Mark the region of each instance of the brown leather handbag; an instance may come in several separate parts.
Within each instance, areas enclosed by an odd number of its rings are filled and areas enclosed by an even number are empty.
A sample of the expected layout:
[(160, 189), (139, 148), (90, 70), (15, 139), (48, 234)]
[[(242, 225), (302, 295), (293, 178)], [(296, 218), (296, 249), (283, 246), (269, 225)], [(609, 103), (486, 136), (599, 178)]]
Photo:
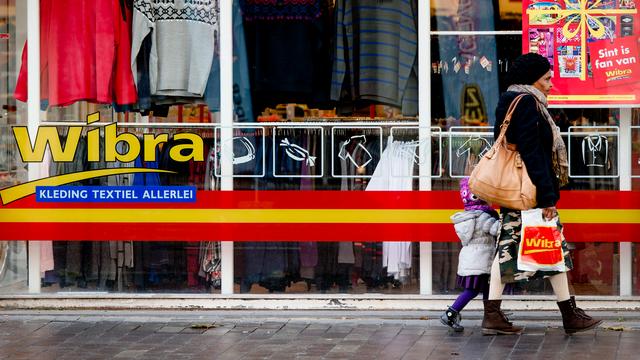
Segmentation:
[(536, 188), (529, 177), (524, 163), (514, 145), (506, 142), (506, 132), (517, 105), (524, 95), (518, 95), (511, 103), (501, 127), (500, 133), (493, 146), (481, 159), (471, 173), (469, 181), (469, 188), (478, 197), (492, 204), (511, 209), (522, 210), (534, 208), (536, 204)]

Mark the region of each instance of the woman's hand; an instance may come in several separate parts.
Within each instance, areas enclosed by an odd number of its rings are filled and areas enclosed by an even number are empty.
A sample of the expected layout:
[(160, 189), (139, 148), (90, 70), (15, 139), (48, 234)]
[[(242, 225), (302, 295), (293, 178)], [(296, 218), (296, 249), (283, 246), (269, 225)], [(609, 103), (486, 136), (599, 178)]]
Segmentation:
[(555, 206), (553, 206), (551, 207), (543, 208), (542, 211), (542, 215), (545, 220), (550, 220), (559, 215)]

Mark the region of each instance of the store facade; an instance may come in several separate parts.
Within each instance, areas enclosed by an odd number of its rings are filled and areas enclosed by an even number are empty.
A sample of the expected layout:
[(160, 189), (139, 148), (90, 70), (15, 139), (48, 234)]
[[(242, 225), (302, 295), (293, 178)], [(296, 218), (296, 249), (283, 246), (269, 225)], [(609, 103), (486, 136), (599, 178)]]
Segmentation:
[[(543, 13), (523, 11), (523, 1), (310, 0), (304, 1), (195, 1), (109, 0), (69, 2), (5, 0), (1, 5), (3, 55), (0, 172), (0, 223), (0, 299), (11, 306), (31, 306), (27, 301), (85, 306), (99, 301), (106, 307), (128, 301), (129, 306), (210, 306), (213, 298), (217, 307), (333, 307), (328, 299), (340, 299), (357, 308), (411, 308), (431, 304), (438, 309), (458, 292), (456, 274), (460, 245), (449, 217), (462, 208), (457, 186), (493, 142), (494, 111), (511, 61), (525, 50), (548, 56), (559, 85), (550, 108), (569, 150), (570, 184), (564, 188), (558, 206), (575, 265), (569, 276), (574, 294), (604, 301), (636, 300), (640, 292), (640, 247), (635, 244), (640, 226), (640, 88), (632, 76), (618, 86), (605, 85), (590, 52), (604, 41), (630, 43), (632, 61), (637, 61), (640, 30), (636, 1), (525, 1), (524, 6)], [(533, 301), (551, 293), (550, 284), (543, 281), (516, 285), (509, 291), (514, 299)], [(575, 38), (561, 31), (565, 23)]]

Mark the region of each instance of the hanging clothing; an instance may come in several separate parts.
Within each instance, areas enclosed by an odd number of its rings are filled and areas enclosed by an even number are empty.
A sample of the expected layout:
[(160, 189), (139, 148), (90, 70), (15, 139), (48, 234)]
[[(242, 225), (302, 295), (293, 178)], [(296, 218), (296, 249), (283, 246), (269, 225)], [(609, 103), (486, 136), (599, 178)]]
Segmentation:
[[(41, 100), (51, 106), (65, 106), (81, 100), (107, 104), (134, 104), (137, 100), (136, 91), (130, 64), (131, 13), (129, 9), (117, 0), (40, 0), (40, 50)], [(25, 44), (22, 56), (22, 64), (15, 91), (15, 99), (27, 102), (27, 48)]]
[(252, 0), (241, 0), (240, 4), (244, 18), (244, 26), (247, 55), (249, 59), (253, 109), (253, 114), (259, 114), (267, 107), (272, 107), (282, 102), (307, 104), (311, 107), (322, 107), (329, 102), (329, 79), (331, 75), (331, 42), (334, 37), (330, 13), (327, 2), (322, 0), (282, 0), (274, 1)]
[(215, 34), (218, 30), (219, 9), (217, 0), (186, 1), (182, 0), (134, 0), (132, 38), (132, 48), (130, 62), (133, 73), (137, 73), (137, 64), (136, 59), (145, 38), (149, 33), (152, 38), (152, 44), (149, 67), (150, 90), (152, 95), (189, 96), (201, 97), (204, 92), (211, 68), (215, 45)]
[(209, 241), (200, 242), (199, 251), (199, 258), (200, 268), (197, 274), (201, 277), (213, 288), (218, 289), (221, 287), (221, 242)]
[(337, 0), (336, 5), (336, 39), (331, 90), (331, 100), (368, 101), (390, 105), (401, 108), (404, 116), (413, 116), (417, 114), (418, 97), (417, 93), (417, 4), (415, 0)]
[[(416, 159), (417, 142), (405, 142), (395, 141), (390, 137), (388, 146), (382, 153), (381, 158), (366, 189), (368, 191), (382, 190), (387, 191), (391, 190), (396, 191), (411, 191), (413, 184), (413, 173), (417, 158)], [(412, 264), (412, 249), (411, 242), (383, 242), (382, 253), (382, 265), (387, 268), (387, 272), (389, 276), (393, 275), (395, 279), (403, 279), (407, 277)]]

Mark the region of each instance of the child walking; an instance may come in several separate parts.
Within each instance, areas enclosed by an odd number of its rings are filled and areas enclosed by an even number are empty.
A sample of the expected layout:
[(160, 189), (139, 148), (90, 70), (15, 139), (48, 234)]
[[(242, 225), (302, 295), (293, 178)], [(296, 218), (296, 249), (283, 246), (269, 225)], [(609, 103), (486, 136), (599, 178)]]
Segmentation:
[(500, 227), (498, 213), (485, 202), (474, 195), (470, 190), (468, 184), (468, 178), (463, 178), (460, 183), (460, 194), (464, 207), (464, 211), (458, 212), (451, 217), (456, 232), (462, 244), (462, 248), (459, 254), (459, 261), (457, 275), (457, 284), (464, 289), (452, 305), (440, 317), (442, 324), (449, 326), (456, 332), (462, 332), (465, 328), (460, 324), (461, 318), (460, 313), (467, 304), (481, 292), (485, 301), (488, 297), (490, 270), (495, 256), (496, 238)]

